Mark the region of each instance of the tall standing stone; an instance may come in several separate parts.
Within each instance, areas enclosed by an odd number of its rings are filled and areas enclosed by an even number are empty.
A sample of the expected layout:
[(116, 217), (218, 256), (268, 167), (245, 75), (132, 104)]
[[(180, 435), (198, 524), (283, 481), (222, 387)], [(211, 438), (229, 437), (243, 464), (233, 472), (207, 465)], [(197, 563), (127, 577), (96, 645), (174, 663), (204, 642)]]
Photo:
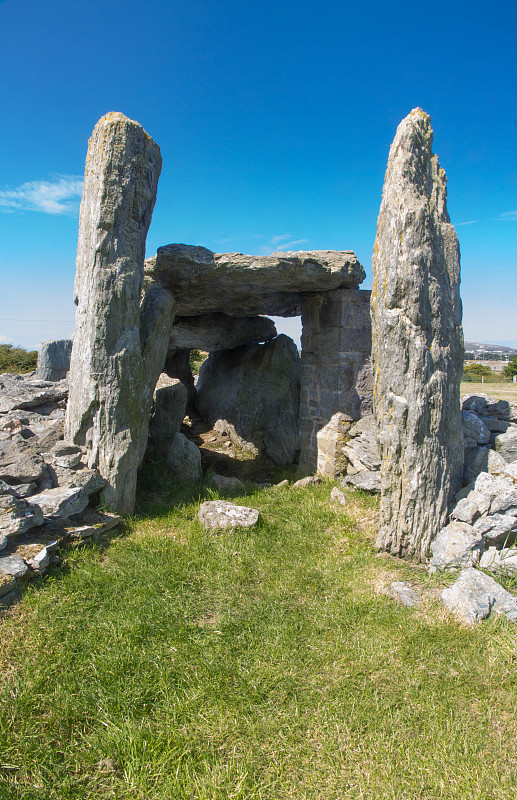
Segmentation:
[(102, 498), (107, 505), (121, 514), (133, 511), (137, 471), (145, 451), (152, 398), (155, 384), (164, 362), (173, 319), (174, 299), (163, 287), (150, 286), (140, 306), (144, 270), (145, 242), (153, 210), (161, 164), (159, 147), (139, 124), (118, 113), (109, 113), (98, 122), (89, 141), (81, 206), (74, 297), (77, 306), (76, 325), (69, 378), (70, 388), (66, 420), (65, 437), (86, 448), (88, 465), (97, 468), (108, 483)]
[(377, 546), (399, 556), (425, 561), (432, 540), (446, 521), (448, 506), (460, 485), (463, 459), (462, 429), (459, 399), (459, 387), (463, 358), (462, 311), (459, 293), (460, 267), (458, 238), (446, 212), (446, 175), (432, 151), (433, 134), (428, 115), (417, 107), (400, 123), (390, 151), (373, 255), (372, 324), (372, 354), (374, 373), (374, 411), (379, 431), (381, 458), (381, 525)]

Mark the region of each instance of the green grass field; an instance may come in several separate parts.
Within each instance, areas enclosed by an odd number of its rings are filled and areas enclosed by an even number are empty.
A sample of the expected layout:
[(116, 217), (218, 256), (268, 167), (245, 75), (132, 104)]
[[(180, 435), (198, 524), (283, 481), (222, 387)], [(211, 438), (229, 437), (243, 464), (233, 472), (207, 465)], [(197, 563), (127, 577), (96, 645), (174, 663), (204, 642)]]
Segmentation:
[(460, 388), (461, 397), (467, 394), (478, 394), (480, 393), (500, 399), (510, 400), (517, 403), (517, 384), (509, 382), (499, 383), (480, 383), (462, 382)]
[[(504, 800), (517, 796), (517, 628), (498, 618), (469, 630), (445, 614), (438, 597), (446, 580), (373, 551), (377, 503), (366, 495), (350, 492), (347, 513), (330, 501), (331, 482), (307, 488), (251, 489), (235, 501), (261, 509), (257, 528), (207, 534), (195, 519), (200, 499), (218, 496), (204, 486), (175, 490), (147, 475), (148, 494), (140, 497), (139, 514), (110, 540), (65, 555), (62, 567), (27, 590), (19, 604), (3, 615), (0, 633), (0, 798), (27, 800), (66, 800), (73, 798), (132, 800), (274, 800), (419, 799)], [(428, 598), (419, 610), (407, 609), (379, 594), (380, 588), (395, 579), (410, 579)]]

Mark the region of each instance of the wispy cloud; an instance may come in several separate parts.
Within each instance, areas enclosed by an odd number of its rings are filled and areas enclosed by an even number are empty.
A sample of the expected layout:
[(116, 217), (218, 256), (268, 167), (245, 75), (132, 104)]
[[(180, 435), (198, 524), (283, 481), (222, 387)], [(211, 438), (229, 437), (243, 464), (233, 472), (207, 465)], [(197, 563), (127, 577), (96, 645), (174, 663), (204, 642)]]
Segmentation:
[(266, 255), (276, 251), (277, 252), (287, 251), (292, 250), (294, 246), (307, 243), (310, 239), (300, 239), (294, 240), (290, 239), (291, 234), (284, 234), (280, 235), (276, 235), (269, 238), (269, 240), (260, 247), (260, 253)]
[(512, 210), (507, 212), (502, 213), (498, 219), (504, 221), (517, 221), (517, 208), (516, 210)]
[(0, 334), (0, 344), (12, 344), (12, 338)]
[(0, 190), (0, 211), (6, 212), (27, 211), (35, 211), (50, 214), (77, 214), (79, 207), (79, 200), (81, 196), (83, 180), (81, 176), (57, 175), (46, 181), (30, 181), (13, 188), (7, 188)]
[(470, 221), (463, 222), (457, 223), (455, 223), (455, 227), (457, 227), (475, 224), (481, 221), (479, 220), (474, 220)]

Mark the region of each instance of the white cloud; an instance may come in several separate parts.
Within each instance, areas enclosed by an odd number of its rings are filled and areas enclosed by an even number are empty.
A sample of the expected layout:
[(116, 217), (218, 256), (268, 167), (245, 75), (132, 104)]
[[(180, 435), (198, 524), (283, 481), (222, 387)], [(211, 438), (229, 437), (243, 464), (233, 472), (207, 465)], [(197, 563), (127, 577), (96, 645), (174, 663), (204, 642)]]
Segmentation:
[(499, 220), (508, 221), (517, 221), (517, 208), (516, 210), (512, 210), (504, 213), (500, 215)]
[(469, 221), (457, 223), (455, 223), (455, 227), (457, 227), (475, 224), (479, 222), (479, 220), (472, 220), (474, 221)]
[(260, 247), (260, 254), (264, 255), (268, 255), (274, 252), (279, 252), (291, 250), (293, 246), (307, 243), (310, 239), (304, 239), (290, 240), (291, 234), (284, 234), (282, 235), (277, 235), (270, 237), (266, 243)]
[(81, 176), (57, 175), (46, 181), (30, 181), (22, 184), (16, 188), (0, 190), (0, 211), (8, 212), (23, 211), (35, 211), (50, 214), (77, 214), (79, 207), (79, 200), (82, 194), (82, 188), (83, 180)]
[(12, 344), (12, 338), (0, 334), (0, 344)]

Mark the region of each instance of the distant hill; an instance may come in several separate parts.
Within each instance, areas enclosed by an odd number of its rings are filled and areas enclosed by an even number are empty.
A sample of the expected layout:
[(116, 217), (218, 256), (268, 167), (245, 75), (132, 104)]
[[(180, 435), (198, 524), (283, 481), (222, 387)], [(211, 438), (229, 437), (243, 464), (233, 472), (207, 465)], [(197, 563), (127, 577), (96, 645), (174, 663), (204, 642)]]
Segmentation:
[(505, 346), (504, 345), (492, 344), (465, 341), (464, 346), (466, 352), (471, 352), (476, 354), (487, 353), (501, 353), (509, 355), (517, 353), (517, 348)]

